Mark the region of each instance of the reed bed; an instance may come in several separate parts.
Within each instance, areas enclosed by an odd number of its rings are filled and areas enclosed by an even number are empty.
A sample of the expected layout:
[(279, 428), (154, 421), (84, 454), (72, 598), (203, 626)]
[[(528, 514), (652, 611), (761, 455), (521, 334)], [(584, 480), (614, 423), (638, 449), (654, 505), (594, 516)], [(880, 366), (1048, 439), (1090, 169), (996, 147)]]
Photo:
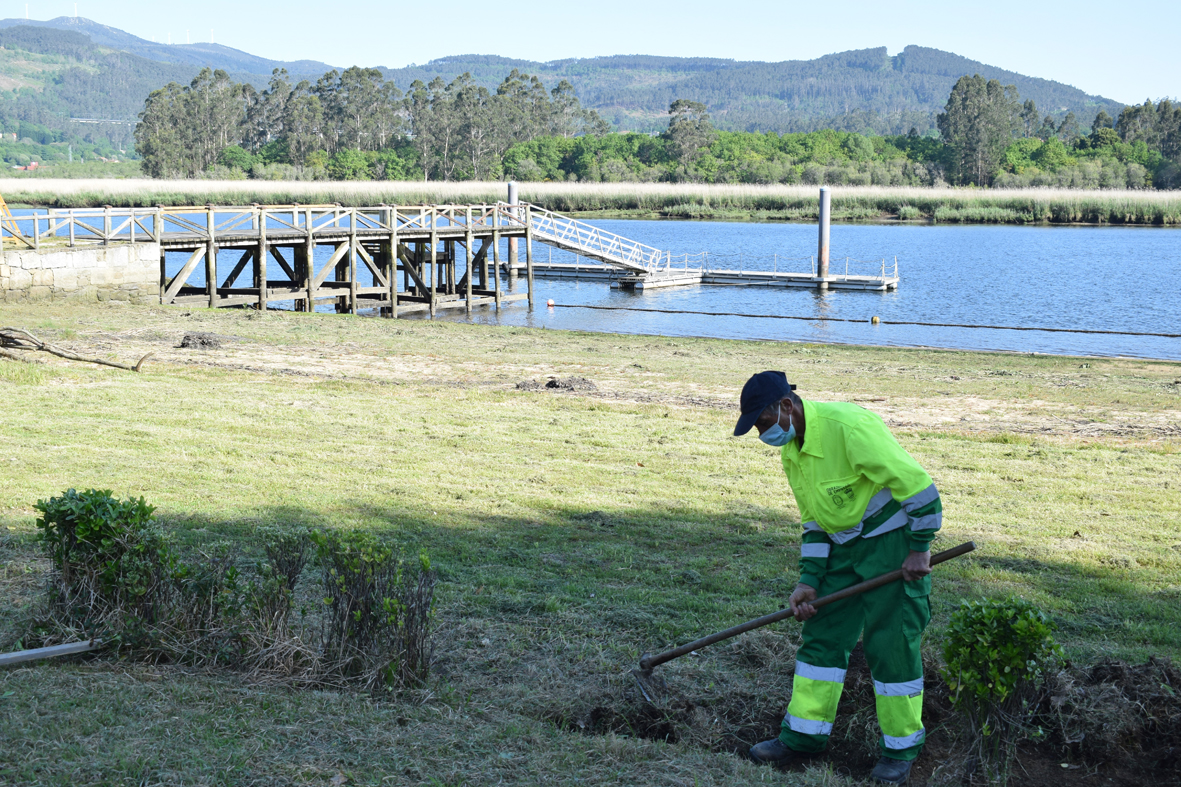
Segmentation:
[[(340, 203), (344, 205), (480, 203), (505, 199), (506, 189), (504, 182), (326, 182), (115, 179), (10, 180), (2, 192), (9, 202), (51, 207), (138, 206), (204, 204), (240, 204)], [(833, 186), (833, 218), (845, 220), (905, 220), (975, 223), (1063, 223), (1159, 225), (1181, 225), (1181, 192), (1171, 191), (952, 188)], [(521, 199), (555, 210), (567, 212), (695, 218), (811, 220), (817, 216), (817, 187), (804, 185), (724, 185), (653, 183), (521, 183)]]

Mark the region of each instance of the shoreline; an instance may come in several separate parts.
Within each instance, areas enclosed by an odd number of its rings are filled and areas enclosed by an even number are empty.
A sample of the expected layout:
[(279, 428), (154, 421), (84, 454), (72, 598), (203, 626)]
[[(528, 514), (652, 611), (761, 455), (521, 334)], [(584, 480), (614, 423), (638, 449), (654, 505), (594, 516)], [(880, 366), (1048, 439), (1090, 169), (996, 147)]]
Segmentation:
[[(1004, 224), (1050, 226), (1181, 226), (1181, 191), (1106, 191), (1096, 190), (937, 188), (833, 185), (832, 218), (838, 222), (966, 224)], [(405, 205), (490, 203), (506, 199), (506, 182), (317, 181), (212, 181), (198, 180), (10, 178), (0, 182), (0, 188), (9, 204), (43, 207), (140, 207), (218, 204), (227, 205), (278, 204)], [(817, 186), (775, 186), (654, 183), (520, 183), (520, 199), (559, 213), (585, 218), (644, 218), (744, 221), (816, 221), (818, 216)]]

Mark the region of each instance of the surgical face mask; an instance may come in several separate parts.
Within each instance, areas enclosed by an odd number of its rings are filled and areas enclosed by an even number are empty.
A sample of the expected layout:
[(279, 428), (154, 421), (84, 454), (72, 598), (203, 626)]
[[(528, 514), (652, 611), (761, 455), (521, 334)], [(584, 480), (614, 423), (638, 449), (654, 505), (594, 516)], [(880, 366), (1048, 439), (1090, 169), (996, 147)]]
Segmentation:
[(759, 435), (759, 439), (770, 446), (779, 447), (785, 446), (794, 439), (796, 435), (796, 431), (789, 411), (789, 429), (785, 431), (779, 424), (779, 420), (781, 416), (781, 404), (777, 408), (777, 417), (775, 423), (769, 428)]

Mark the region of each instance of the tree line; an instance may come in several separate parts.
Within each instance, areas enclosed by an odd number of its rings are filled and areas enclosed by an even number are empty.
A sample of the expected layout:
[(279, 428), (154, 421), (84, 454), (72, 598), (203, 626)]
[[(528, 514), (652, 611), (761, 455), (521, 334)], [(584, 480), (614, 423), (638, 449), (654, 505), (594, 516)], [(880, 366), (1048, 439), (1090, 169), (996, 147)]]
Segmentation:
[(156, 177), (211, 177), (474, 180), (681, 181), (719, 183), (804, 183), (900, 185), (1062, 186), (1080, 188), (1181, 188), (1181, 109), (1167, 100), (1124, 108), (1115, 119), (1101, 109), (1086, 127), (1072, 112), (1059, 120), (1041, 113), (1033, 100), (1022, 101), (1015, 87), (977, 76), (959, 78), (937, 120), (938, 136), (911, 128), (907, 134), (879, 135), (829, 129), (797, 133), (719, 131), (705, 104), (677, 98), (668, 108), (666, 128), (659, 134), (616, 133), (593, 111), (584, 109), (568, 81), (548, 90), (539, 78), (512, 70), (494, 91), (479, 86), (467, 72), (452, 80), (415, 81), (405, 94), (373, 69), (353, 68), (292, 85), (286, 73), (277, 69), (264, 91), (234, 82), (224, 72), (205, 69), (186, 87), (173, 82), (148, 97), (135, 138), (145, 172)]
[[(1076, 185), (1057, 176), (1086, 168), (1102, 170), (1106, 166), (1111, 173), (1110, 182), (1098, 182), (1098, 187), (1115, 186), (1175, 188), (1181, 186), (1181, 107), (1166, 99), (1123, 108), (1116, 120), (1103, 109), (1096, 114), (1087, 133), (1072, 111), (1057, 123), (1051, 115), (1041, 116), (1034, 101), (1021, 102), (1016, 87), (976, 75), (959, 78), (936, 121), (945, 147), (943, 158), (949, 181), (960, 184), (995, 185)], [(1122, 184), (1116, 170), (1123, 165)]]
[(514, 145), (540, 136), (568, 137), (609, 132), (609, 127), (594, 111), (582, 108), (572, 86), (564, 80), (549, 91), (538, 78), (512, 70), (494, 92), (476, 84), (468, 73), (446, 83), (439, 77), (426, 84), (416, 80), (404, 93), (375, 69), (354, 68), (330, 71), (314, 83), (304, 80), (292, 85), (286, 70), (276, 69), (267, 87), (259, 92), (249, 84), (235, 83), (225, 71), (203, 69), (187, 87), (174, 82), (148, 95), (135, 136), (144, 171), (154, 177), (192, 177), (214, 170), (259, 171), (265, 175), (295, 178), (303, 169), (344, 179), (366, 178), (447, 180), (496, 178), (505, 152)]

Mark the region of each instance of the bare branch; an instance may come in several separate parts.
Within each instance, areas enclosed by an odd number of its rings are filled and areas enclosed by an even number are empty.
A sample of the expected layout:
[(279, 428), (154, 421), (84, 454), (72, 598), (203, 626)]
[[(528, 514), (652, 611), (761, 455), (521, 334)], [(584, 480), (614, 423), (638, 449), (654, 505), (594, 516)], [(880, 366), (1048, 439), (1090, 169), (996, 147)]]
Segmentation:
[[(149, 353), (144, 356), (133, 366), (97, 358), (88, 358), (42, 341), (28, 331), (20, 328), (10, 327), (2, 327), (0, 331), (0, 346), (16, 349), (43, 351), (65, 359), (102, 365), (125, 370), (139, 372), (144, 362), (155, 353)], [(4, 357), (15, 357), (6, 353)]]

